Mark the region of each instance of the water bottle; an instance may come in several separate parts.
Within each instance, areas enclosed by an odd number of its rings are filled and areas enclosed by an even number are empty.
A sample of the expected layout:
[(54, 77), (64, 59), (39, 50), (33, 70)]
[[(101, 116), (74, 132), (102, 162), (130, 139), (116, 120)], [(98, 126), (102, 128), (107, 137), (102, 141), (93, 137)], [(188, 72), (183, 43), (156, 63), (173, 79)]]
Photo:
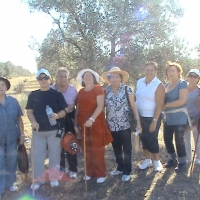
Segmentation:
[(51, 116), (53, 113), (53, 111), (51, 107), (50, 108), (48, 104), (46, 107), (46, 111), (49, 121), (51, 125), (52, 126), (57, 124), (57, 121), (55, 119), (51, 118)]

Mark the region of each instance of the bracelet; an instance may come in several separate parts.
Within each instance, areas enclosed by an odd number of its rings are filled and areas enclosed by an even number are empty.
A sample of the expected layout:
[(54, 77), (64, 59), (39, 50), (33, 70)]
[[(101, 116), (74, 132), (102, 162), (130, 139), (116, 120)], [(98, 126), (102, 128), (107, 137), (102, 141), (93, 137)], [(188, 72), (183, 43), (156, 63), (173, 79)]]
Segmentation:
[(154, 118), (153, 121), (157, 122), (156, 121), (158, 120)]
[(26, 136), (23, 134), (19, 136), (24, 137)]
[(90, 117), (89, 120), (91, 120), (94, 124), (95, 119), (94, 121), (94, 118)]

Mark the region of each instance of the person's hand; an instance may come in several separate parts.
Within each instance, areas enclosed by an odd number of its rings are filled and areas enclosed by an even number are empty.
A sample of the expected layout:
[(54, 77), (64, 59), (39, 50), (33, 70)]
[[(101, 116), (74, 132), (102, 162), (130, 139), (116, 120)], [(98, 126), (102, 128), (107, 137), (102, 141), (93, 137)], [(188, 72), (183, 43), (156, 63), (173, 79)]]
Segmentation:
[(50, 118), (55, 120), (60, 118), (59, 114), (55, 113), (52, 113), (50, 117)]
[(138, 122), (137, 125), (136, 130), (140, 133), (142, 133), (142, 128), (140, 122)]
[(38, 132), (39, 128), (39, 124), (36, 122), (35, 122), (31, 123), (31, 125), (33, 130)]
[(19, 145), (20, 145), (24, 144), (25, 140), (25, 135), (21, 135), (20, 138), (20, 140)]
[(154, 132), (156, 129), (157, 123), (158, 122), (153, 120), (150, 125), (149, 130), (150, 132)]
[(87, 127), (92, 127), (93, 123), (93, 121), (89, 119), (85, 122), (84, 126)]

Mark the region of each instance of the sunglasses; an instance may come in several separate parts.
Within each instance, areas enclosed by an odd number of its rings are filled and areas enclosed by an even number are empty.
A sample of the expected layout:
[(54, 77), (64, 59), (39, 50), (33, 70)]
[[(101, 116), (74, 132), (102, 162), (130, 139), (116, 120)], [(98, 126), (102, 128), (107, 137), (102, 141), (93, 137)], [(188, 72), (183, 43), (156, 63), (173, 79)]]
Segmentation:
[(199, 76), (193, 75), (188, 75), (189, 78), (199, 78)]
[(37, 77), (37, 80), (40, 81), (45, 80), (49, 80), (49, 77), (47, 76), (43, 77)]

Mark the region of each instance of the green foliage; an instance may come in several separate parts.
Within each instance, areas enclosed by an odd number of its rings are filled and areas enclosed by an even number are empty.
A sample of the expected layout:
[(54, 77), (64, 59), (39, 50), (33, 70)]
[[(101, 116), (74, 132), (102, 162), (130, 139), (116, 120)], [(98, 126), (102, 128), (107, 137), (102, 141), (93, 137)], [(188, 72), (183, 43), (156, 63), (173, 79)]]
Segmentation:
[(30, 76), (31, 74), (31, 72), (29, 70), (25, 69), (21, 66), (16, 66), (12, 63), (9, 61), (8, 61), (4, 63), (2, 62), (0, 62), (0, 76), (3, 77), (7, 77), (12, 78), (10, 77), (26, 76)]
[[(38, 10), (46, 13), (51, 16), (54, 23), (57, 24), (58, 29), (52, 29), (44, 41), (39, 50), (40, 55), (37, 59), (39, 68), (44, 67), (50, 70), (51, 74), (54, 75), (57, 68), (63, 66), (69, 69), (72, 78), (76, 76), (79, 70), (86, 68), (92, 68), (100, 73), (109, 69), (114, 65), (119, 67), (128, 71), (132, 78), (130, 84), (135, 82), (143, 73), (142, 67), (146, 61), (151, 60), (158, 62), (160, 67), (158, 72), (160, 77), (164, 77), (164, 66), (168, 60), (184, 61), (189, 60), (186, 46), (183, 41), (178, 40), (174, 34), (178, 20), (183, 15), (183, 11), (176, 0), (111, 0), (27, 0), (30, 7), (31, 11)], [(189, 61), (182, 65), (187, 65)]]
[(24, 83), (21, 82), (19, 83), (16, 85), (15, 85), (13, 90), (18, 94), (21, 93), (25, 92), (24, 91)]

